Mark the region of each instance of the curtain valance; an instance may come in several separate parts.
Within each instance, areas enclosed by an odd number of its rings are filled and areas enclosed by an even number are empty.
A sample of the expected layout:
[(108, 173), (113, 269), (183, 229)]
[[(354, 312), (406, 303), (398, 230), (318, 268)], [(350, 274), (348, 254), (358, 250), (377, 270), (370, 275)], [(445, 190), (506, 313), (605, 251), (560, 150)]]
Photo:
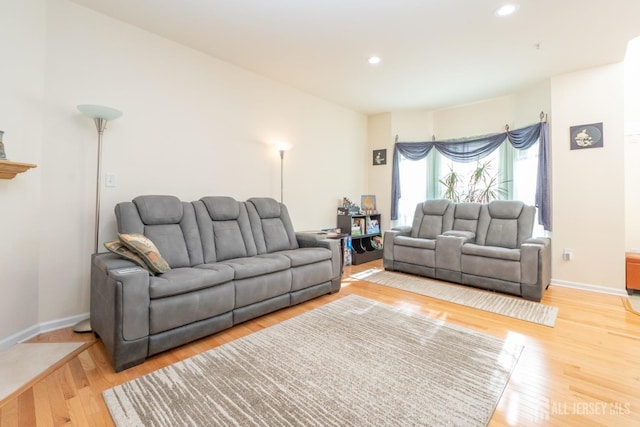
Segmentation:
[(459, 162), (470, 162), (479, 160), (489, 155), (507, 140), (516, 149), (521, 150), (528, 149), (539, 140), (539, 156), (535, 202), (538, 212), (539, 223), (543, 225), (545, 230), (551, 230), (550, 160), (549, 158), (548, 125), (545, 121), (521, 129), (511, 130), (501, 133), (461, 140), (445, 140), (425, 142), (397, 142), (394, 147), (392, 171), (391, 220), (398, 220), (398, 205), (401, 194), (400, 188), (399, 157), (401, 155), (410, 160), (419, 160), (425, 158), (433, 148), (448, 159)]

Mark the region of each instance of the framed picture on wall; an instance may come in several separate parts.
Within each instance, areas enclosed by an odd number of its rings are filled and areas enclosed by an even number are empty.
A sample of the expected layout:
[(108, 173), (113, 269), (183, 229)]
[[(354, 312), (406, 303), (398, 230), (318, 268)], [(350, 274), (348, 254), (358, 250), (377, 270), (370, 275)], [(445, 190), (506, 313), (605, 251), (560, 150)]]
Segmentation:
[(373, 150), (373, 164), (374, 166), (381, 165), (386, 165), (386, 154), (387, 150), (385, 149), (380, 149), (378, 150)]
[(603, 122), (595, 123), (570, 127), (570, 149), (574, 150), (603, 147)]
[(366, 213), (377, 213), (376, 204), (376, 196), (374, 195), (362, 195), (361, 198), (361, 209)]

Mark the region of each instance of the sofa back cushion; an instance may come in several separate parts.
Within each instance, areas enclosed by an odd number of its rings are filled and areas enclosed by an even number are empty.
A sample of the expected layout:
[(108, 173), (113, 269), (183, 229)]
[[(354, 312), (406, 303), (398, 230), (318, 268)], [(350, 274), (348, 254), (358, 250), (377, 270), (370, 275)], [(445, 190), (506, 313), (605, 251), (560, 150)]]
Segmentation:
[(259, 254), (270, 253), (284, 250), (295, 249), (299, 248), (292, 223), (285, 205), (271, 198), (251, 198), (246, 203), (255, 242)]
[(192, 203), (194, 207), (197, 221), (201, 236), (205, 263), (212, 263), (230, 259), (246, 257), (256, 255), (257, 253), (245, 205), (230, 197), (223, 197), (204, 197)]
[(453, 224), (454, 204), (447, 200), (428, 200), (417, 205), (414, 216), (411, 233), (411, 237), (415, 237), (433, 239), (445, 232), (452, 229)]
[(532, 235), (535, 207), (526, 205), (520, 201), (491, 201), (488, 205), (483, 205), (480, 214), (476, 243), (481, 245), (490, 246), (494, 246), (512, 249), (519, 248), (522, 243)]
[(478, 203), (464, 202), (455, 204), (454, 219), (452, 229), (459, 231), (464, 231), (476, 233), (482, 204)]
[(191, 204), (183, 202), (173, 196), (157, 195), (138, 196), (131, 202), (123, 202), (116, 205), (115, 210), (118, 232), (122, 234), (130, 234), (139, 233), (151, 240), (171, 268), (186, 267), (202, 263), (203, 259), (201, 242), (193, 208)]

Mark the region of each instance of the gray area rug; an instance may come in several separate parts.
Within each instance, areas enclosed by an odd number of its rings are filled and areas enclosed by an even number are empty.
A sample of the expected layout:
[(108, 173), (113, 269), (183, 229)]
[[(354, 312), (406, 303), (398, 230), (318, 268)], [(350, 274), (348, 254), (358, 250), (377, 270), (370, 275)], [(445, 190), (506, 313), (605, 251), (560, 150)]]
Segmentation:
[(522, 346), (395, 307), (351, 295), (326, 305), (105, 391), (103, 397), (117, 426), (163, 426), (256, 425), (267, 426), (428, 425), (487, 426), (522, 350)]
[(558, 312), (558, 308), (530, 301), (517, 297), (513, 297), (446, 282), (441, 282), (422, 277), (393, 272), (384, 271), (377, 269), (371, 269), (351, 276), (357, 279), (383, 285), (458, 304), (522, 320), (547, 326), (554, 327)]

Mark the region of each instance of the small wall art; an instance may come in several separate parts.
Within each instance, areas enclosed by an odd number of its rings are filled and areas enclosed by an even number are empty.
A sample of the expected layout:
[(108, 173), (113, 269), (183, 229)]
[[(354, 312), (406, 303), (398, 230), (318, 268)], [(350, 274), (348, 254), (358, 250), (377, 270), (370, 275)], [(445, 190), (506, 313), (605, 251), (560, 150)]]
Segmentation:
[(387, 150), (385, 149), (381, 149), (377, 150), (373, 150), (373, 166), (382, 165), (386, 165), (387, 160), (386, 158), (386, 154)]
[(361, 198), (361, 207), (362, 211), (366, 214), (370, 214), (377, 213), (376, 200), (376, 196), (374, 195), (362, 195)]
[(570, 127), (570, 149), (573, 150), (603, 147), (603, 122), (595, 123)]

